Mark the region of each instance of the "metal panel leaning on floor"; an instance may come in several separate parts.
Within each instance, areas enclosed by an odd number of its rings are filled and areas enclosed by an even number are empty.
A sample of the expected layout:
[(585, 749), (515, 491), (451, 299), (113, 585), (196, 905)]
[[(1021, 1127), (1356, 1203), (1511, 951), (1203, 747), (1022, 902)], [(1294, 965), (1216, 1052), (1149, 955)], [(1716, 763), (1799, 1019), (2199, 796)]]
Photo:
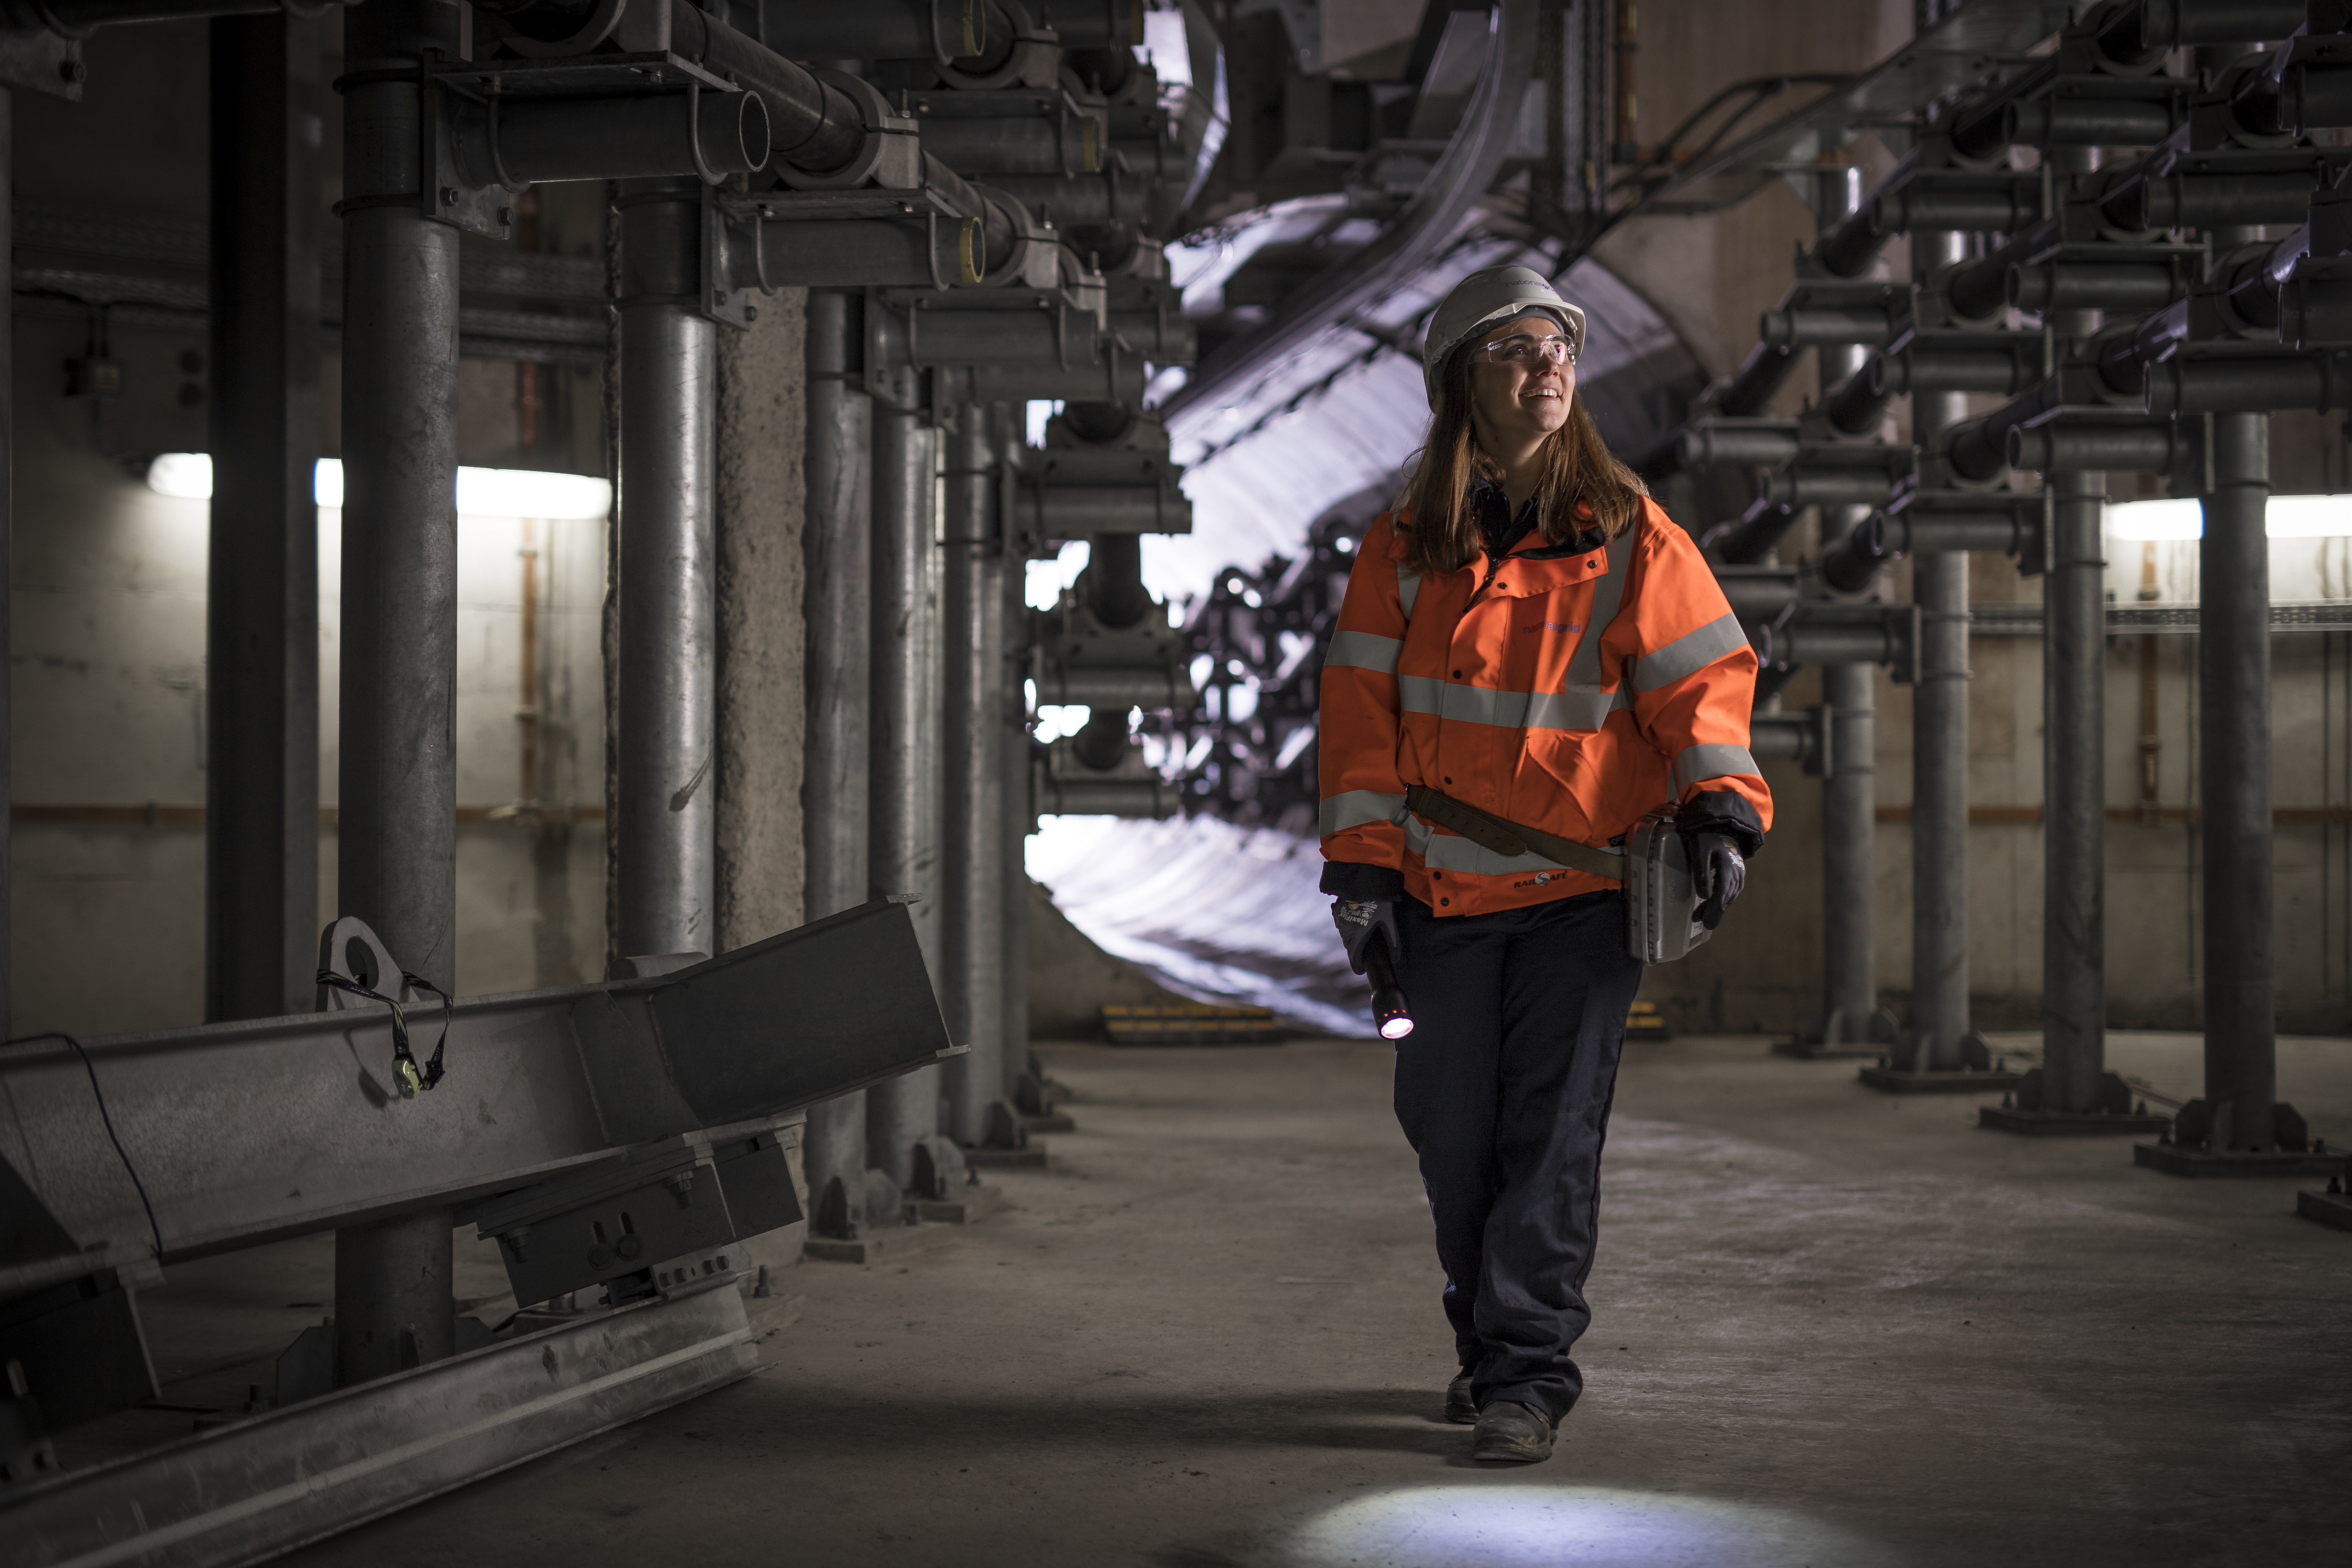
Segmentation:
[(1466, 278), (1438, 309), (1423, 350), (1433, 425), (1398, 513), (1378, 519), (1361, 543), (1321, 678), (1323, 888), (1359, 973), (1387, 946), (1416, 1025), (1399, 1043), (1394, 1104), (1429, 1192), (1460, 1368), (1445, 1396), (1448, 1417), (1475, 1425), (1474, 1456), (1505, 1463), (1543, 1459), (1581, 1384), (1570, 1348), (1591, 1321), (1581, 1289), (1593, 1258), (1599, 1163), (1625, 1019), (1642, 969), (1629, 951), (1622, 882), (1535, 851), (1506, 856), (1408, 809), (1408, 792), (1434, 791), (1486, 815), (1569, 860), (1593, 858), (1645, 816), (1672, 805), (1710, 929), (1737, 895), (1770, 821), (1771, 797), (1747, 747), (1757, 660), (1700, 552), (1610, 454), (1573, 395), (1586, 318), (1530, 268), (1497, 267)]

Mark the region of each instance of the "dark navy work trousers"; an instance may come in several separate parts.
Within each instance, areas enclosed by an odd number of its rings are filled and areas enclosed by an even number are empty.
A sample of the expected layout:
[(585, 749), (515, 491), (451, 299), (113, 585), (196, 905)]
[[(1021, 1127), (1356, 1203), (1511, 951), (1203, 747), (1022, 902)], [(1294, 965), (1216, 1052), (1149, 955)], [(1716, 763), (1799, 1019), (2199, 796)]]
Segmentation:
[(1596, 1247), (1599, 1168), (1627, 1016), (1643, 968), (1626, 951), (1623, 895), (1611, 890), (1509, 911), (1440, 920), (1410, 897), (1399, 901), (1403, 952), (1398, 972), (1417, 1026), (1397, 1047), (1395, 1112), (1416, 1155), (1434, 1219), (1437, 1251), (1447, 1279), (1443, 1300), (1476, 1404), (1515, 1399), (1561, 1418), (1581, 1393), (1581, 1373), (1569, 1352), (1591, 1321), (1583, 1292)]

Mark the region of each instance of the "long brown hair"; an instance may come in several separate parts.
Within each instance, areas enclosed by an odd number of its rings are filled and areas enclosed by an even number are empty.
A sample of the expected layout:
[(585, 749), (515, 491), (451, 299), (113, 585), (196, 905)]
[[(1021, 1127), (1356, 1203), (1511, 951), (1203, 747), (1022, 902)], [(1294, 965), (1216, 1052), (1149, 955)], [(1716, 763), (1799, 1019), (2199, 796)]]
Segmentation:
[[(1458, 571), (1484, 549), (1470, 497), (1475, 477), (1501, 482), (1501, 468), (1478, 449), (1474, 433), (1472, 384), (1474, 341), (1456, 351), (1444, 367), (1427, 442), (1419, 454), (1399, 502), (1405, 563), (1423, 574)], [(1638, 520), (1647, 490), (1641, 479), (1610, 452), (1579, 395), (1570, 400), (1567, 421), (1543, 444), (1543, 474), (1538, 489), (1537, 529), (1549, 543), (1565, 543), (1588, 526), (1597, 526), (1613, 540)], [(1590, 521), (1579, 521), (1578, 509), (1590, 509)]]

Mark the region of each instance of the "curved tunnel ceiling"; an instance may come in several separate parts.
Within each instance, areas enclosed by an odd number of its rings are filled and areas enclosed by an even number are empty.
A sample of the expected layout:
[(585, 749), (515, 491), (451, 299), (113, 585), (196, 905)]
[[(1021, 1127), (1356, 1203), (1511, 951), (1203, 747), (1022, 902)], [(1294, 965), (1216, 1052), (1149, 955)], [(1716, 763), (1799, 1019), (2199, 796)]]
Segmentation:
[[(1479, 226), (1475, 218), (1436, 261), (1345, 325), (1328, 328), (1236, 396), (1183, 409), (1170, 420), (1173, 455), (1188, 467), (1183, 487), (1193, 502), (1193, 533), (1144, 540), (1146, 580), (1171, 601), (1199, 597), (1223, 569), (1299, 555), (1315, 526), (1338, 515), (1353, 533), (1390, 502), (1429, 421), (1419, 353), (1429, 314), (1457, 280), (1480, 268), (1516, 262), (1552, 270), (1549, 252)], [(1318, 883), (1322, 861), (1314, 838), (1198, 816), (1159, 821), (1047, 816), (1029, 846), (1028, 867), (1075, 925), (1112, 954), (1151, 970), (1175, 989), (1202, 998), (1251, 1001), (1313, 1026), (1360, 1034), (1370, 1026), (1363, 983), (1346, 970)], [(1677, 424), (1705, 379), (1698, 360), (1657, 311), (1617, 275), (1588, 258), (1557, 279), (1562, 294), (1588, 310), (1589, 332), (1578, 388), (1611, 447), (1630, 459), (1652, 448)], [(1340, 198), (1311, 197), (1252, 213), (1192, 245), (1170, 247), (1172, 271), (1193, 314), (1217, 307), (1217, 291), (1260, 249), (1350, 224)]]

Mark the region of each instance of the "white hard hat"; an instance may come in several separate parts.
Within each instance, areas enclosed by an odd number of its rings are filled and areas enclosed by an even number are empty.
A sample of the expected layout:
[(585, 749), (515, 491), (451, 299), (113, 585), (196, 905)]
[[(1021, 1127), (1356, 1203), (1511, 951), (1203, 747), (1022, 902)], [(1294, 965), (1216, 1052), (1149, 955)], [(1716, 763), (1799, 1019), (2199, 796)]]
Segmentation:
[(1496, 323), (1531, 312), (1552, 316), (1570, 340), (1572, 353), (1580, 355), (1586, 334), (1586, 317), (1582, 310), (1561, 298), (1540, 272), (1524, 266), (1502, 266), (1479, 270), (1462, 279), (1438, 306), (1424, 344), (1424, 379), (1431, 407), (1437, 405), (1441, 371), (1454, 350)]

